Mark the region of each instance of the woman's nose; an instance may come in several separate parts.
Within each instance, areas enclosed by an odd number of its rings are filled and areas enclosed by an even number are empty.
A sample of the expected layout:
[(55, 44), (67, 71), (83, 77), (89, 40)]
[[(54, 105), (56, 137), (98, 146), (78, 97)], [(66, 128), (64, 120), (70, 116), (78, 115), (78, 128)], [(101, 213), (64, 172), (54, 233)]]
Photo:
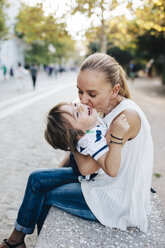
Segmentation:
[(89, 103), (88, 97), (84, 95), (82, 96), (81, 96), (80, 100), (82, 104), (84, 104), (88, 105)]

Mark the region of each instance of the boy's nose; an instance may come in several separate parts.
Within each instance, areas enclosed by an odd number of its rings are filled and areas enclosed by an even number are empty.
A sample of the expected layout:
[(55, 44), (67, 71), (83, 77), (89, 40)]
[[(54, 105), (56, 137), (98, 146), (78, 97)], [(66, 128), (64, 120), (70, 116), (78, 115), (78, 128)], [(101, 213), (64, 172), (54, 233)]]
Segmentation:
[(79, 104), (78, 109), (78, 111), (83, 112), (84, 110), (84, 106), (81, 104)]

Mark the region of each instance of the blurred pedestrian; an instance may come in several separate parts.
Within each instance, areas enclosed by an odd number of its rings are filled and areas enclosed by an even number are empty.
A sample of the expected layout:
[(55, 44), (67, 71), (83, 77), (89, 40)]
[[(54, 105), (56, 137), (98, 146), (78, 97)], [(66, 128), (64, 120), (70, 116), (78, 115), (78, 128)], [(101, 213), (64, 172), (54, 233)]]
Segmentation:
[(3, 70), (4, 80), (6, 80), (7, 68), (4, 64), (3, 66)]
[(24, 78), (25, 80), (25, 75), (29, 74), (28, 73), (28, 71), (24, 68), (20, 62), (19, 61), (18, 66), (16, 73), (16, 81), (18, 89), (25, 89)]
[(53, 66), (51, 65), (49, 65), (48, 74), (48, 76), (52, 76), (53, 70)]
[(37, 77), (38, 70), (37, 66), (33, 64), (30, 68), (30, 71), (33, 85), (33, 89), (35, 90)]
[(14, 76), (14, 70), (12, 66), (10, 69), (10, 77), (13, 78)]
[(131, 79), (132, 82), (132, 84), (135, 77), (135, 65), (133, 61), (131, 61), (129, 65), (129, 75)]
[(153, 59), (150, 59), (146, 65), (146, 71), (147, 77), (151, 78), (152, 76), (153, 67), (154, 61)]
[(58, 74), (58, 69), (55, 65), (54, 69), (54, 73), (56, 77)]

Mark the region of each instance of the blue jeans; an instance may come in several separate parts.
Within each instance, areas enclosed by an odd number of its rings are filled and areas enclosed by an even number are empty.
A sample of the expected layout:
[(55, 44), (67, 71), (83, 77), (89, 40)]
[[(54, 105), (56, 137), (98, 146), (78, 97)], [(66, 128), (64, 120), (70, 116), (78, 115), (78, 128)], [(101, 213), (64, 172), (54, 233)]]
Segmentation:
[(71, 167), (67, 168), (47, 169), (42, 169), (32, 172), (29, 177), (23, 201), (19, 210), (16, 222), (15, 223), (15, 227), (17, 231), (21, 231), (26, 234), (31, 234), (34, 230), (36, 223), (38, 228), (38, 234), (41, 229), (48, 212), (51, 205), (55, 206), (67, 212), (82, 218), (89, 220), (97, 221), (96, 217), (93, 214), (87, 205), (83, 196), (80, 183), (77, 176)]

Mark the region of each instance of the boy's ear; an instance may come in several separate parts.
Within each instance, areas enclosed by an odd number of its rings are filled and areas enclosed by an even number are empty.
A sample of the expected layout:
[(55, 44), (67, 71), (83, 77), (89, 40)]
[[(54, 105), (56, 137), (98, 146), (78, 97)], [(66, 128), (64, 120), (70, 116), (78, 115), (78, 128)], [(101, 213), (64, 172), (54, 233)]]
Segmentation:
[(118, 95), (120, 88), (120, 84), (116, 84), (112, 89), (112, 92), (111, 97), (114, 98)]
[(77, 140), (81, 139), (83, 136), (84, 135), (86, 134), (86, 131), (81, 130), (83, 133), (83, 135), (77, 135)]

